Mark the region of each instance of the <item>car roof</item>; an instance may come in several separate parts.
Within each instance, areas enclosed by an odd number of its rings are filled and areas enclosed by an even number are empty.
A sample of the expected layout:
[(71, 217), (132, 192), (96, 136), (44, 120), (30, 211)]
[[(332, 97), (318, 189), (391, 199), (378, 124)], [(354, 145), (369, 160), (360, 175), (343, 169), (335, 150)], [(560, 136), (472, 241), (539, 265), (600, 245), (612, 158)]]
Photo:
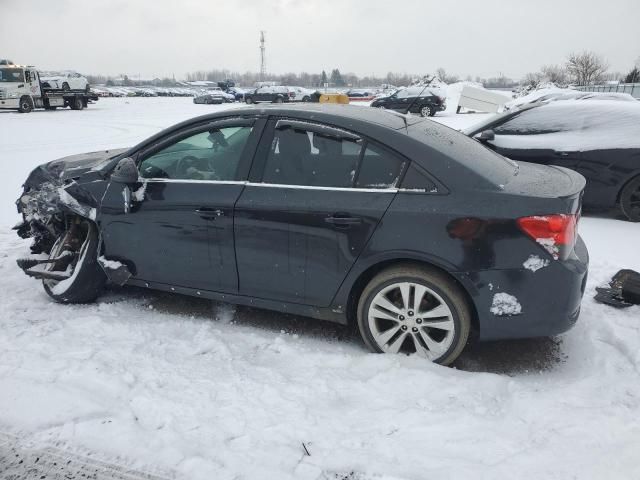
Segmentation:
[(411, 118), (394, 112), (363, 106), (314, 103), (308, 103), (284, 105), (261, 105), (217, 112), (209, 116), (213, 118), (232, 115), (236, 116), (253, 115), (258, 114), (280, 116), (292, 116), (304, 120), (331, 123), (344, 124), (345, 120), (360, 123), (356, 128), (361, 128), (367, 123), (379, 125), (395, 130), (406, 128), (406, 126), (421, 120)]

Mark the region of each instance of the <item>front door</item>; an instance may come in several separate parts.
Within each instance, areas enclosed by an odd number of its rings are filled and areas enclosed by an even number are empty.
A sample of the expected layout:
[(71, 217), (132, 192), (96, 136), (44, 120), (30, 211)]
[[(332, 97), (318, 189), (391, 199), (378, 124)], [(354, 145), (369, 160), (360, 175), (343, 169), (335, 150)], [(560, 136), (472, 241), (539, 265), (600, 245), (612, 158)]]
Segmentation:
[(240, 294), (316, 306), (328, 306), (345, 277), (366, 244), (395, 195), (395, 187), (406, 164), (404, 160), (365, 139), (341, 130), (313, 124), (281, 119), (272, 121), (259, 147), (251, 178), (236, 205), (235, 216), (235, 234)]
[(142, 184), (133, 194), (132, 205), (128, 213), (123, 206), (123, 186), (115, 183), (110, 184), (102, 204), (101, 224), (104, 243), (104, 253), (107, 258), (125, 261), (133, 271), (135, 279), (190, 288), (226, 292), (237, 292), (237, 273), (234, 254), (233, 215), (234, 206), (243, 188), (252, 147), (255, 143), (254, 120), (236, 119), (188, 129), (175, 135), (159, 145), (141, 152), (137, 158)]

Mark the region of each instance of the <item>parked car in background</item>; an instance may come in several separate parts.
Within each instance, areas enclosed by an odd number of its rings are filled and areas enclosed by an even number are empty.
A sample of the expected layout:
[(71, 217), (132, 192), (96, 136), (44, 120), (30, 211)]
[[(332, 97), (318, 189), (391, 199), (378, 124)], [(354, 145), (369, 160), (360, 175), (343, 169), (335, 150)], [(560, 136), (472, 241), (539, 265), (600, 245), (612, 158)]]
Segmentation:
[(259, 87), (252, 91), (247, 91), (244, 96), (246, 104), (265, 102), (276, 103), (290, 102), (294, 94), (286, 86), (277, 86), (265, 85), (260, 87)]
[(290, 100), (300, 102), (310, 102), (315, 91), (316, 90), (309, 89), (304, 87), (294, 86), (287, 86), (288, 90), (294, 94), (290, 96)]
[(371, 99), (378, 93), (378, 89), (350, 89), (345, 92), (350, 99), (356, 99), (356, 100), (360, 99), (364, 100), (367, 99)]
[(433, 116), (438, 112), (446, 109), (446, 100), (443, 95), (439, 95), (434, 90), (427, 87), (414, 87), (410, 87), (399, 89), (390, 95), (377, 98), (371, 103), (371, 107), (394, 110), (403, 113), (417, 113), (424, 117)]
[(33, 237), (32, 256), (17, 262), (29, 276), (42, 279), (45, 290), (54, 300), (65, 303), (93, 301), (100, 293), (107, 279), (114, 283), (168, 291), (357, 325), (365, 344), (374, 352), (414, 354), (445, 365), (457, 359), (470, 338), (484, 340), (554, 335), (569, 329), (578, 319), (589, 257), (577, 230), (585, 178), (571, 170), (510, 161), (461, 134), (435, 122), (352, 106), (308, 104), (294, 108), (289, 106), (235, 109), (198, 117), (165, 130), (132, 148), (76, 155), (38, 166), (27, 178), (17, 204), (24, 221), (15, 228), (21, 237)]
[(90, 86), (87, 79), (79, 73), (72, 71), (63, 71), (61, 72), (41, 72), (41, 77), (40, 77), (43, 87), (47, 88), (63, 90), (63, 91), (76, 90), (90, 91)]
[(227, 99), (222, 95), (223, 91), (207, 91), (207, 92), (193, 97), (193, 104), (219, 104), (226, 103)]
[(239, 87), (232, 86), (234, 87), (230, 87), (227, 89), (227, 93), (232, 94), (234, 97), (236, 101), (244, 101), (245, 90)]
[(640, 103), (614, 100), (593, 100), (538, 102), (493, 118), (464, 130), (467, 134), (478, 139), (497, 152), (512, 159), (547, 165), (558, 165), (575, 170), (588, 179), (584, 197), (585, 206), (595, 208), (609, 208), (618, 206), (622, 212), (629, 220), (640, 221)]

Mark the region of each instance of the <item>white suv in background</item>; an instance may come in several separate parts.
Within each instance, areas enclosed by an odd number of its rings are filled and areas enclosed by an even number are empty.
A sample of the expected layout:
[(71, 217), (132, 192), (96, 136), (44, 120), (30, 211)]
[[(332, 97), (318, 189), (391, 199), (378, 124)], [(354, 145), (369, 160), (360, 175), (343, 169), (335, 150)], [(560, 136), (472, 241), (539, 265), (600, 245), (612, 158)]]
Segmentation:
[(70, 90), (79, 90), (88, 91), (90, 87), (87, 79), (79, 73), (72, 71), (64, 71), (60, 72), (41, 72), (40, 78), (43, 86), (53, 89), (58, 89), (67, 91)]

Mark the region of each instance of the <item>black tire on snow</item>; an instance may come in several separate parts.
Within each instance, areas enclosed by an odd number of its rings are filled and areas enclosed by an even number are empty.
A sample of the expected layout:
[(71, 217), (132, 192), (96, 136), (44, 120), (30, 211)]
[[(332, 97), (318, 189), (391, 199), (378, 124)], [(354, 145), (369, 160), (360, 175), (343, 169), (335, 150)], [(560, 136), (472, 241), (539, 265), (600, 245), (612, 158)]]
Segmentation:
[(620, 208), (622, 212), (629, 221), (636, 222), (640, 222), (640, 176), (637, 176), (629, 181), (623, 188), (620, 195)]
[(381, 353), (382, 351), (376, 344), (367, 322), (367, 315), (370, 304), (378, 292), (390, 284), (402, 281), (410, 281), (422, 284), (436, 292), (446, 303), (452, 312), (455, 329), (454, 339), (448, 350), (433, 362), (443, 365), (448, 365), (457, 359), (464, 349), (469, 339), (472, 314), (470, 307), (465, 295), (457, 284), (443, 272), (424, 266), (412, 264), (404, 264), (384, 270), (373, 277), (364, 289), (358, 301), (357, 314), (357, 323), (360, 334), (365, 344), (372, 352)]
[[(80, 249), (79, 256), (70, 278), (62, 281), (43, 280), (43, 286), (47, 294), (56, 301), (62, 303), (88, 303), (94, 301), (100, 294), (106, 281), (106, 276), (97, 259), (99, 242), (97, 228), (93, 222), (84, 220), (80, 226), (85, 234), (82, 245)], [(51, 249), (50, 257), (58, 255), (58, 250), (66, 234), (64, 231), (58, 238)]]
[(70, 108), (73, 110), (81, 110), (84, 108), (84, 104), (82, 99), (78, 95), (71, 100), (70, 104)]
[(21, 113), (30, 113), (33, 109), (33, 102), (30, 96), (24, 96), (20, 99), (18, 111)]
[(432, 116), (433, 108), (428, 105), (425, 105), (420, 108), (420, 115), (423, 117)]

